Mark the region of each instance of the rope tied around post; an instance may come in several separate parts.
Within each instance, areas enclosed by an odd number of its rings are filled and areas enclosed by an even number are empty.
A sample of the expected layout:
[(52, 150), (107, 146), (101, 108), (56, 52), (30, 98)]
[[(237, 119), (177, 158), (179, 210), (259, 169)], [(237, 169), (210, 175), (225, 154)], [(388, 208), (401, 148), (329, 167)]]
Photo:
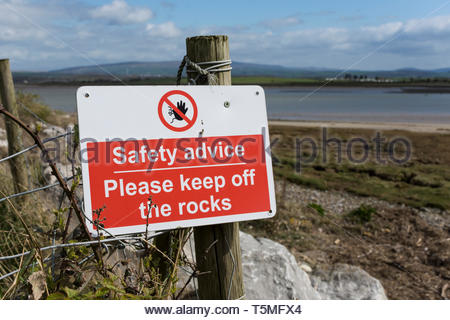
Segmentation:
[[(217, 72), (222, 72), (231, 71), (232, 69), (231, 65), (232, 61), (230, 60), (215, 61), (205, 62), (196, 63), (191, 61), (187, 55), (185, 55), (178, 69), (177, 75), (177, 79), (176, 84), (180, 86), (182, 74), (185, 67), (188, 73), (197, 73), (197, 76), (193, 79), (190, 80), (189, 84), (196, 85), (196, 81), (202, 76), (207, 78), (209, 85), (217, 85), (217, 77), (213, 74)], [(206, 69), (201, 67), (207, 65)]]

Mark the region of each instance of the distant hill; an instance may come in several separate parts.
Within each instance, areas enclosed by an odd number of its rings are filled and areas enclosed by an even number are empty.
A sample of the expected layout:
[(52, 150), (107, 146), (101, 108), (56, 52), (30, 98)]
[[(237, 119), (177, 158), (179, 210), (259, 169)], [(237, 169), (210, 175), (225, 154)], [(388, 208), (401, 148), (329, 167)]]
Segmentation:
[[(135, 76), (144, 77), (174, 77), (178, 69), (180, 61), (164, 61), (162, 62), (127, 62), (112, 64), (105, 64), (97, 66), (88, 66), (74, 67), (50, 71), (49, 74), (70, 75), (93, 75), (102, 76), (110, 74), (121, 77), (126, 76), (131, 77)], [(321, 69), (290, 68), (277, 65), (271, 65), (236, 62), (232, 62), (233, 71), (233, 75), (238, 76), (268, 76), (291, 77), (299, 77), (307, 75), (315, 77), (320, 76), (319, 74)]]
[[(21, 82), (25, 80), (32, 81), (65, 81), (89, 79), (110, 79), (116, 77), (122, 78), (175, 77), (179, 66), (180, 61), (143, 62), (133, 61), (119, 63), (73, 67), (45, 72), (15, 72), (15, 80)], [(433, 70), (424, 70), (413, 68), (404, 68), (396, 70), (385, 70), (373, 71), (357, 70), (345, 71), (337, 69), (317, 68), (313, 67), (307, 68), (302, 68), (286, 67), (278, 65), (272, 65), (238, 62), (233, 62), (233, 76), (262, 76), (286, 78), (300, 78), (321, 79), (333, 77), (338, 75), (342, 77), (346, 74), (361, 76), (387, 78), (450, 78), (450, 68), (444, 68)]]
[(163, 61), (161, 62), (126, 62), (111, 64), (104, 64), (97, 66), (93, 65), (89, 66), (84, 66), (74, 67), (50, 71), (49, 74), (74, 75), (107, 75), (110, 73), (119, 76), (143, 76), (141, 77), (175, 76), (178, 68), (179, 62), (173, 61)]
[[(405, 68), (394, 70), (382, 70), (376, 71), (354, 70), (344, 72), (338, 69), (316, 68), (312, 67), (308, 68), (300, 68), (286, 67), (278, 65), (255, 64), (253, 63), (233, 62), (233, 75), (238, 76), (266, 76), (316, 78), (333, 77), (340, 73), (344, 73), (373, 76), (395, 78), (411, 77), (418, 78), (435, 77), (439, 76), (450, 77), (450, 68), (444, 68), (433, 70), (424, 70), (413, 68)], [(106, 75), (110, 73), (116, 76), (120, 76), (159, 77), (174, 77), (177, 71), (180, 61), (163, 61), (161, 62), (127, 62), (111, 64), (105, 64), (97, 66), (87, 66), (75, 67), (51, 71), (50, 74), (80, 75)]]
[(434, 70), (435, 72), (442, 73), (450, 73), (450, 68), (440, 68), (442, 69), (438, 69)]

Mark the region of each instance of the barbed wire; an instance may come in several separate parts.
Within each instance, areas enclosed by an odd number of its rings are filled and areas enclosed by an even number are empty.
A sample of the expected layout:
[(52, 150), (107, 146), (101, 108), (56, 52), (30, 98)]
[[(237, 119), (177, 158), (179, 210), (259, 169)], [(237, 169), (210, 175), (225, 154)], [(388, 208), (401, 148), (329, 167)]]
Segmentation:
[[(11, 199), (29, 194), (44, 190), (49, 189), (53, 187), (58, 186), (60, 185), (58, 181), (57, 183), (51, 184), (41, 187), (14, 194), (6, 196), (6, 197), (0, 199), (0, 203), (9, 199)], [(66, 182), (71, 180), (75, 177), (73, 176), (65, 178), (64, 179)]]
[[(80, 242), (72, 243), (65, 243), (52, 245), (40, 248), (40, 251), (46, 251), (46, 250), (78, 246), (87, 246), (92, 244), (103, 243), (107, 243), (117, 241), (122, 241), (141, 240), (146, 238), (142, 236), (129, 236), (127, 237), (117, 237), (105, 239), (96, 240)], [(22, 253), (9, 256), (0, 257), (0, 261), (17, 258), (28, 255), (32, 251), (27, 251)], [(163, 234), (170, 231), (163, 231), (154, 234), (148, 237), (147, 236), (147, 240)]]
[[(4, 158), (0, 159), (0, 163), (11, 159), (22, 154), (32, 150), (38, 147), (38, 146), (39, 145), (35, 144), (22, 150), (14, 154), (8, 156)], [(71, 131), (55, 136), (56, 137), (47, 138), (42, 141), (44, 145), (45, 144), (58, 139), (66, 136), (71, 135), (75, 132)]]
[[(119, 241), (128, 241), (137, 240), (139, 241), (151, 239), (171, 231), (171, 230), (164, 231), (158, 232), (148, 237), (142, 236), (115, 237), (114, 238), (89, 241), (80, 242), (72, 243), (66, 243), (48, 246), (40, 248), (40, 251), (44, 251), (52, 249), (65, 248), (69, 247), (84, 246), (89, 246), (93, 244), (103, 243), (101, 244)], [(31, 251), (27, 251), (22, 253), (14, 255), (8, 256), (0, 257), (0, 261), (4, 261), (6, 260), (13, 259), (28, 255), (32, 252)], [(4, 275), (0, 276), (0, 280), (4, 279), (15, 274), (21, 270), (19, 269), (11, 272)], [(78, 263), (81, 264), (88, 260), (93, 254), (87, 257)], [(50, 261), (52, 258), (51, 256), (43, 260), (45, 262)]]
[(22, 102), (18, 102), (17, 104), (29, 113), (38, 120), (43, 123), (47, 125), (47, 126), (51, 126), (51, 125), (40, 117), (34, 112), (23, 103)]
[[(13, 275), (19, 272), (20, 272), (21, 269), (17, 269), (4, 275), (0, 276), (0, 281)], [(44, 263), (49, 261), (50, 259), (51, 261), (51, 257), (48, 257), (43, 260)], [(33, 265), (34, 263), (34, 262), (30, 264), (25, 267), (25, 269)]]
[[(105, 232), (111, 238), (103, 239), (92, 239), (91, 236), (89, 241), (66, 243), (63, 238), (63, 243), (55, 244), (55, 233), (53, 230), (53, 240), (51, 245), (36, 249), (40, 252), (51, 250), (51, 254), (42, 261), (45, 262), (51, 261), (51, 272), (53, 277), (54, 270), (56, 262), (55, 259), (55, 250), (59, 249), (82, 246), (87, 247), (98, 245), (107, 249), (105, 254), (100, 252), (100, 255), (109, 254), (108, 246), (122, 249), (126, 246), (132, 246), (137, 250), (142, 249), (144, 242), (164, 234), (173, 231), (170, 230), (155, 232), (150, 235), (148, 233), (132, 236), (124, 236), (118, 237), (112, 234), (107, 230), (99, 226), (99, 229)], [(68, 131), (39, 141), (37, 133), (30, 132), (22, 122), (21, 126), (34, 138), (36, 143), (18, 152), (1, 159), (0, 164), (39, 147), (44, 153), (46, 151), (44, 144), (66, 137), (72, 136), (75, 132), (68, 128)], [(64, 183), (75, 178), (75, 174), (69, 177), (61, 177), (57, 182), (22, 192), (6, 196), (0, 199), (0, 203), (12, 199), (48, 189), (59, 186), (63, 189), (60, 201), (60, 208), (64, 200), (65, 194), (70, 191), (64, 188)], [(30, 255), (34, 251), (27, 251), (22, 253), (5, 256), (0, 256), (0, 262), (8, 261)], [(30, 264), (0, 276), (0, 280), (10, 277), (25, 269), (25, 270), (34, 265), (34, 262)], [(215, 67), (222, 67), (227, 65), (232, 62), (225, 61), (217, 65), (206, 68), (205, 73), (212, 77), (214, 76), (210, 72), (217, 72), (226, 70), (209, 70)], [(93, 248), (94, 252), (77, 262), (78, 265), (83, 264), (96, 255), (96, 249)], [(43, 123), (48, 125), (47, 123), (24, 105), (20, 104), (24, 109), (32, 114), (37, 119)], [(94, 223), (86, 215), (81, 204), (81, 216), (91, 223)], [(54, 162), (48, 162), (56, 173), (57, 179), (59, 174)], [(191, 272), (184, 270), (190, 274), (189, 283), (196, 274), (195, 270)], [(76, 203), (82, 200), (73, 195)], [(197, 288), (196, 287), (195, 291), (198, 297)], [(74, 165), (72, 161), (72, 170)], [(83, 221), (79, 222), (83, 225)]]

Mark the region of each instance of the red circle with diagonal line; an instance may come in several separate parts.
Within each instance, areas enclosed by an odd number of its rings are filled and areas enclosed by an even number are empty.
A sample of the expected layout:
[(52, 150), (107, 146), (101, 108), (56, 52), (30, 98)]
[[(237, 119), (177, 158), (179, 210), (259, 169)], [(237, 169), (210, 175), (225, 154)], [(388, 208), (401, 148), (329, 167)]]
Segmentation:
[[(172, 90), (163, 95), (160, 100), (158, 106), (158, 114), (161, 121), (168, 129), (179, 132), (188, 130), (193, 126), (197, 118), (197, 106), (195, 100), (187, 93), (181, 90)], [(193, 109), (193, 113), (191, 119), (187, 116), (181, 111), (175, 105), (169, 98), (175, 95), (180, 95), (186, 98), (191, 104)], [(164, 116), (163, 111), (163, 107), (165, 103), (172, 109), (174, 113), (181, 117), (186, 124), (185, 126), (177, 127), (172, 125), (168, 122)]]

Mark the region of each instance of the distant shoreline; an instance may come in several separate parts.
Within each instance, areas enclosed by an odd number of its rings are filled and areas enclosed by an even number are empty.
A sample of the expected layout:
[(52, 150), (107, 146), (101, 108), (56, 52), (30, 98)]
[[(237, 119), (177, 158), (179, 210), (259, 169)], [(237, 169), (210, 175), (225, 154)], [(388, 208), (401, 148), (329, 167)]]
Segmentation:
[(324, 127), (329, 128), (364, 129), (383, 130), (387, 130), (391, 131), (395, 130), (415, 132), (438, 133), (442, 133), (446, 134), (450, 133), (450, 124), (422, 123), (417, 123), (395, 122), (390, 123), (370, 122), (361, 122), (317, 121), (300, 121), (278, 120), (269, 120), (269, 126), (290, 127), (304, 127), (311, 128), (315, 127), (320, 128)]
[[(334, 109), (318, 110), (302, 109), (297, 110), (268, 108), (269, 119), (274, 123), (280, 122), (284, 125), (300, 125), (307, 126), (311, 123), (317, 125), (325, 123), (331, 127), (340, 124), (347, 124), (351, 127), (359, 127), (366, 123), (365, 127), (394, 129), (399, 128), (406, 128), (411, 131), (446, 132), (450, 125), (450, 111), (447, 107), (447, 101), (450, 101), (450, 96), (437, 94), (434, 98), (444, 102), (445, 109), (434, 111), (420, 108), (418, 113), (407, 113), (408, 109), (400, 108), (395, 112), (388, 110), (388, 112), (375, 112), (379, 102), (375, 98), (375, 103), (372, 107), (374, 111), (359, 112), (352, 109), (347, 109), (343, 106)], [(41, 86), (34, 84), (17, 84), (16, 89), (25, 92), (40, 95), (40, 100), (56, 110), (62, 110), (70, 113), (76, 111), (76, 94), (77, 85), (65, 86)], [(274, 103), (283, 97), (284, 93), (278, 93), (286, 91), (286, 98), (289, 104), (293, 98), (288, 99), (290, 95), (304, 95), (316, 88), (311, 86), (285, 87), (280, 87), (266, 87), (266, 98), (270, 100), (271, 94), (279, 97)], [(377, 90), (389, 94), (392, 99), (398, 99), (400, 95), (409, 94), (412, 101), (418, 101), (416, 97), (399, 89), (355, 88), (348, 87), (343, 90), (365, 93), (370, 90)], [(339, 87), (329, 87), (330, 92), (340, 92)], [(428, 95), (422, 92), (421, 96)]]
[[(232, 78), (233, 85), (260, 85), (264, 87), (319, 87), (323, 86), (332, 87), (361, 88), (405, 88), (406, 92), (411, 93), (450, 93), (450, 79), (442, 79), (438, 81), (428, 81), (424, 79), (416, 79), (412, 81), (406, 80), (399, 80), (391, 82), (346, 81), (345, 80), (331, 81), (327, 81), (323, 79), (299, 78), (286, 78), (259, 76), (238, 76)], [(131, 78), (124, 78), (120, 80), (115, 80), (85, 76), (77, 79), (41, 78), (30, 78), (24, 79), (19, 77), (15, 78), (16, 82), (16, 86), (60, 86), (64, 87), (94, 85), (176, 85), (176, 79), (172, 77)], [(186, 86), (187, 80), (183, 77), (181, 84)]]

